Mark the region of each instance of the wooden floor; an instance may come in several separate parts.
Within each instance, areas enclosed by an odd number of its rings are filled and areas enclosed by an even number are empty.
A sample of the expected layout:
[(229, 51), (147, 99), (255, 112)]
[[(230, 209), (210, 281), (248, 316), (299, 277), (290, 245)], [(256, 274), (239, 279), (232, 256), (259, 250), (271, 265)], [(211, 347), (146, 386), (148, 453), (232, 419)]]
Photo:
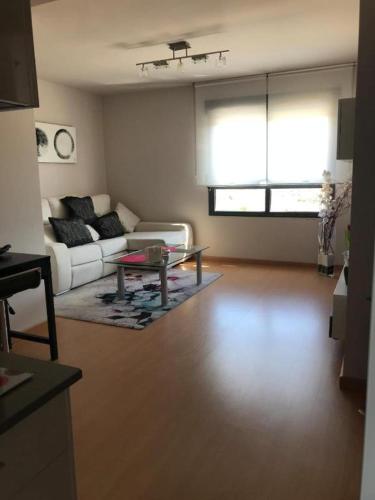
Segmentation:
[[(335, 281), (317, 275), (314, 269), (288, 266), (212, 263), (207, 265), (210, 270), (224, 272), (223, 277), (142, 331), (137, 331), (58, 318), (60, 362), (81, 367), (85, 378), (72, 388), (72, 402), (79, 500), (358, 500), (359, 492), (363, 428), (363, 417), (357, 412), (361, 401), (339, 391), (340, 345), (327, 337), (331, 295)], [(18, 341), (14, 351), (48, 359), (46, 347)]]

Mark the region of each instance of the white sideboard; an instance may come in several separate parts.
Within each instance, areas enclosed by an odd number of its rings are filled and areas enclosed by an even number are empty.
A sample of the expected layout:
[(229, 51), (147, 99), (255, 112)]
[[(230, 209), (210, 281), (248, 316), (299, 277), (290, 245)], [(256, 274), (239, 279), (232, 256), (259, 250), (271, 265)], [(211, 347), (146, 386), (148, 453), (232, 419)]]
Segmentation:
[(330, 330), (330, 336), (334, 339), (338, 340), (342, 340), (345, 338), (346, 328), (346, 321), (347, 299), (347, 286), (345, 282), (344, 271), (343, 269), (342, 271), (334, 291), (333, 297), (332, 312)]

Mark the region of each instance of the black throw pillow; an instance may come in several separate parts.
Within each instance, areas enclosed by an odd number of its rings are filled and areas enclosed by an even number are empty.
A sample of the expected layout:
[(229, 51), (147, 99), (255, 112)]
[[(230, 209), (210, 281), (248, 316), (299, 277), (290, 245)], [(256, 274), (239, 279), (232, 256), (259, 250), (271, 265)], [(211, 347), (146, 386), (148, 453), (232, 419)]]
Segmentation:
[(93, 199), (89, 196), (83, 197), (68, 196), (60, 200), (68, 210), (69, 216), (72, 218), (79, 218), (83, 220), (87, 224), (92, 224), (97, 217), (94, 211)]
[(50, 217), (49, 221), (54, 231), (57, 241), (66, 244), (69, 248), (82, 245), (93, 242), (90, 232), (82, 219), (60, 219)]
[(97, 218), (92, 225), (93, 225), (94, 229), (99, 233), (101, 239), (107, 239), (117, 237), (122, 235), (125, 233), (124, 229), (116, 212), (111, 212), (109, 213)]

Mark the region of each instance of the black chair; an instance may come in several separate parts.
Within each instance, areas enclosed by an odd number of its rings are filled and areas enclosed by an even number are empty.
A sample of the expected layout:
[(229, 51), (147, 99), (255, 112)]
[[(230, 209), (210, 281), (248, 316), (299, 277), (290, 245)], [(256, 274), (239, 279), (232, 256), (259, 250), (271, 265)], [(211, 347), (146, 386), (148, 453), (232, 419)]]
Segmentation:
[(11, 275), (4, 278), (0, 278), (0, 350), (2, 351), (9, 352), (10, 346), (9, 338), (8, 301), (10, 297), (20, 292), (30, 289), (35, 289), (41, 284), (41, 269), (39, 268), (30, 270)]

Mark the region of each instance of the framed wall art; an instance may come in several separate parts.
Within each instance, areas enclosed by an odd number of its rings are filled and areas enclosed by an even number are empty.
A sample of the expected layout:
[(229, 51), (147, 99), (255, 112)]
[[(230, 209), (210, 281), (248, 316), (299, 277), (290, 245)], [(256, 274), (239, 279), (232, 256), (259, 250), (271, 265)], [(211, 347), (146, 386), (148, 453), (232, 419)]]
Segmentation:
[(36, 122), (36, 139), (38, 162), (41, 163), (77, 163), (76, 127), (62, 125), (40, 122)]

